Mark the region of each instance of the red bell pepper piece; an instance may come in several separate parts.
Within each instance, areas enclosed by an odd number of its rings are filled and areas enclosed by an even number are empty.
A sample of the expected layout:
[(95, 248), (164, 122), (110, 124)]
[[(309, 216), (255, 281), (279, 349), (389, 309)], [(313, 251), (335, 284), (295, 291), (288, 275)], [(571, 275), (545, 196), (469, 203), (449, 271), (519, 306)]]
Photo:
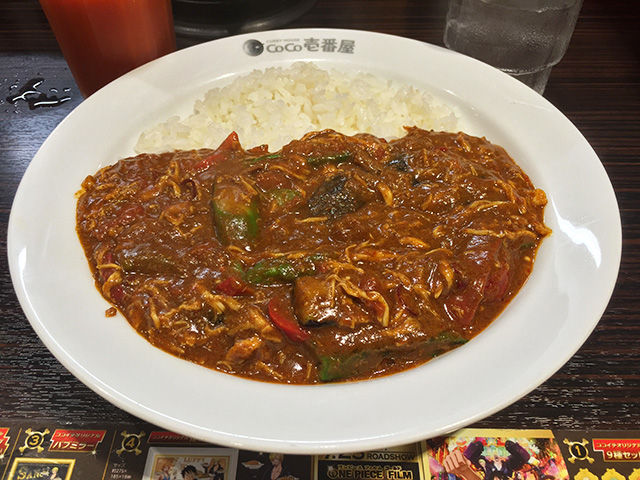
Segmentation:
[(276, 296), (269, 301), (268, 307), (269, 315), (273, 324), (277, 327), (291, 340), (297, 342), (307, 341), (310, 337), (309, 331), (302, 329), (296, 320), (289, 306), (284, 300), (283, 298)]
[(213, 165), (223, 160), (227, 157), (227, 153), (232, 150), (241, 148), (238, 136), (236, 132), (232, 132), (220, 145), (212, 154), (199, 161), (193, 168), (199, 172), (203, 171), (209, 168)]
[(484, 302), (488, 303), (500, 300), (505, 296), (508, 290), (510, 278), (510, 272), (507, 263), (499, 258), (502, 244), (500, 239), (482, 240), (478, 240), (468, 251), (467, 258), (472, 261), (477, 269), (476, 277), (474, 281), (460, 285), (445, 301), (444, 306), (450, 317), (461, 325), (466, 327), (472, 323), (480, 304)]

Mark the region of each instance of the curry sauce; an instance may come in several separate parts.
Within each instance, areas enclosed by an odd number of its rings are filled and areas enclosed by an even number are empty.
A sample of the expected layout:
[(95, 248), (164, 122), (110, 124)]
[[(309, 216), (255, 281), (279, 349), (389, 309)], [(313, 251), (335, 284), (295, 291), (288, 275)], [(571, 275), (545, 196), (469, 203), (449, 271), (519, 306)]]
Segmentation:
[(105, 168), (84, 180), (77, 204), (77, 230), (99, 290), (149, 342), (173, 355), (224, 372), (263, 381), (303, 384), (366, 379), (406, 370), (467, 342), (494, 320), (528, 279), (541, 240), (551, 232), (542, 221), (546, 197), (500, 146), (467, 134), (436, 132), (408, 127), (406, 137), (389, 142), (366, 134), (346, 136), (331, 130), (310, 133), (272, 154), (265, 145), (244, 151), (236, 134), (231, 134), (219, 148), (137, 155)]

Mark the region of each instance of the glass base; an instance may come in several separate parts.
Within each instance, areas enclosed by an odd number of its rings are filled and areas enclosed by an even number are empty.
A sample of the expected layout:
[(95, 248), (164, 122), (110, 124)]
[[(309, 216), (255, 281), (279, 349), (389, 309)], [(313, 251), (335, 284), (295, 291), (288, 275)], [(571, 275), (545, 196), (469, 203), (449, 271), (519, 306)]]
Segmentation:
[(506, 70), (503, 70), (511, 76), (517, 79), (530, 87), (537, 92), (542, 95), (546, 87), (552, 68), (550, 65), (549, 67), (533, 72), (514, 72)]

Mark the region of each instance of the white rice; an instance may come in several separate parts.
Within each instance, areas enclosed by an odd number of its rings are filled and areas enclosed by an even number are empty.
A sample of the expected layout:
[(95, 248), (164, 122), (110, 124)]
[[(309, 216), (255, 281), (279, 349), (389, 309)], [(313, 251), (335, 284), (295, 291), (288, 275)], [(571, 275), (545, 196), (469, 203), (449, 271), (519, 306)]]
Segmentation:
[(404, 136), (403, 126), (416, 126), (426, 129), (458, 131), (458, 117), (452, 110), (430, 94), (401, 83), (383, 79), (368, 73), (346, 73), (335, 70), (324, 70), (310, 62), (298, 62), (287, 68), (276, 67), (254, 72), (236, 79), (228, 85), (208, 91), (201, 100), (196, 101), (193, 113), (185, 118), (173, 117), (143, 132), (134, 148), (138, 152), (156, 153), (177, 149), (216, 148), (232, 131), (236, 131), (244, 148), (267, 144), (271, 151), (277, 151), (284, 145), (308, 132), (330, 128), (345, 134), (368, 133), (388, 139)]

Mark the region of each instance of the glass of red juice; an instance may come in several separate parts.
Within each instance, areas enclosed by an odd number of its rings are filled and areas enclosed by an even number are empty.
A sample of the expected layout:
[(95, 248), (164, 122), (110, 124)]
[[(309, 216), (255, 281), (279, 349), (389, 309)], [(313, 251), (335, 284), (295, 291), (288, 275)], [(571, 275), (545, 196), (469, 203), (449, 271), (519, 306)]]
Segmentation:
[(170, 0), (40, 0), (40, 3), (83, 97), (88, 97), (103, 86), (127, 72), (154, 59), (174, 51), (176, 47), (173, 19)]

